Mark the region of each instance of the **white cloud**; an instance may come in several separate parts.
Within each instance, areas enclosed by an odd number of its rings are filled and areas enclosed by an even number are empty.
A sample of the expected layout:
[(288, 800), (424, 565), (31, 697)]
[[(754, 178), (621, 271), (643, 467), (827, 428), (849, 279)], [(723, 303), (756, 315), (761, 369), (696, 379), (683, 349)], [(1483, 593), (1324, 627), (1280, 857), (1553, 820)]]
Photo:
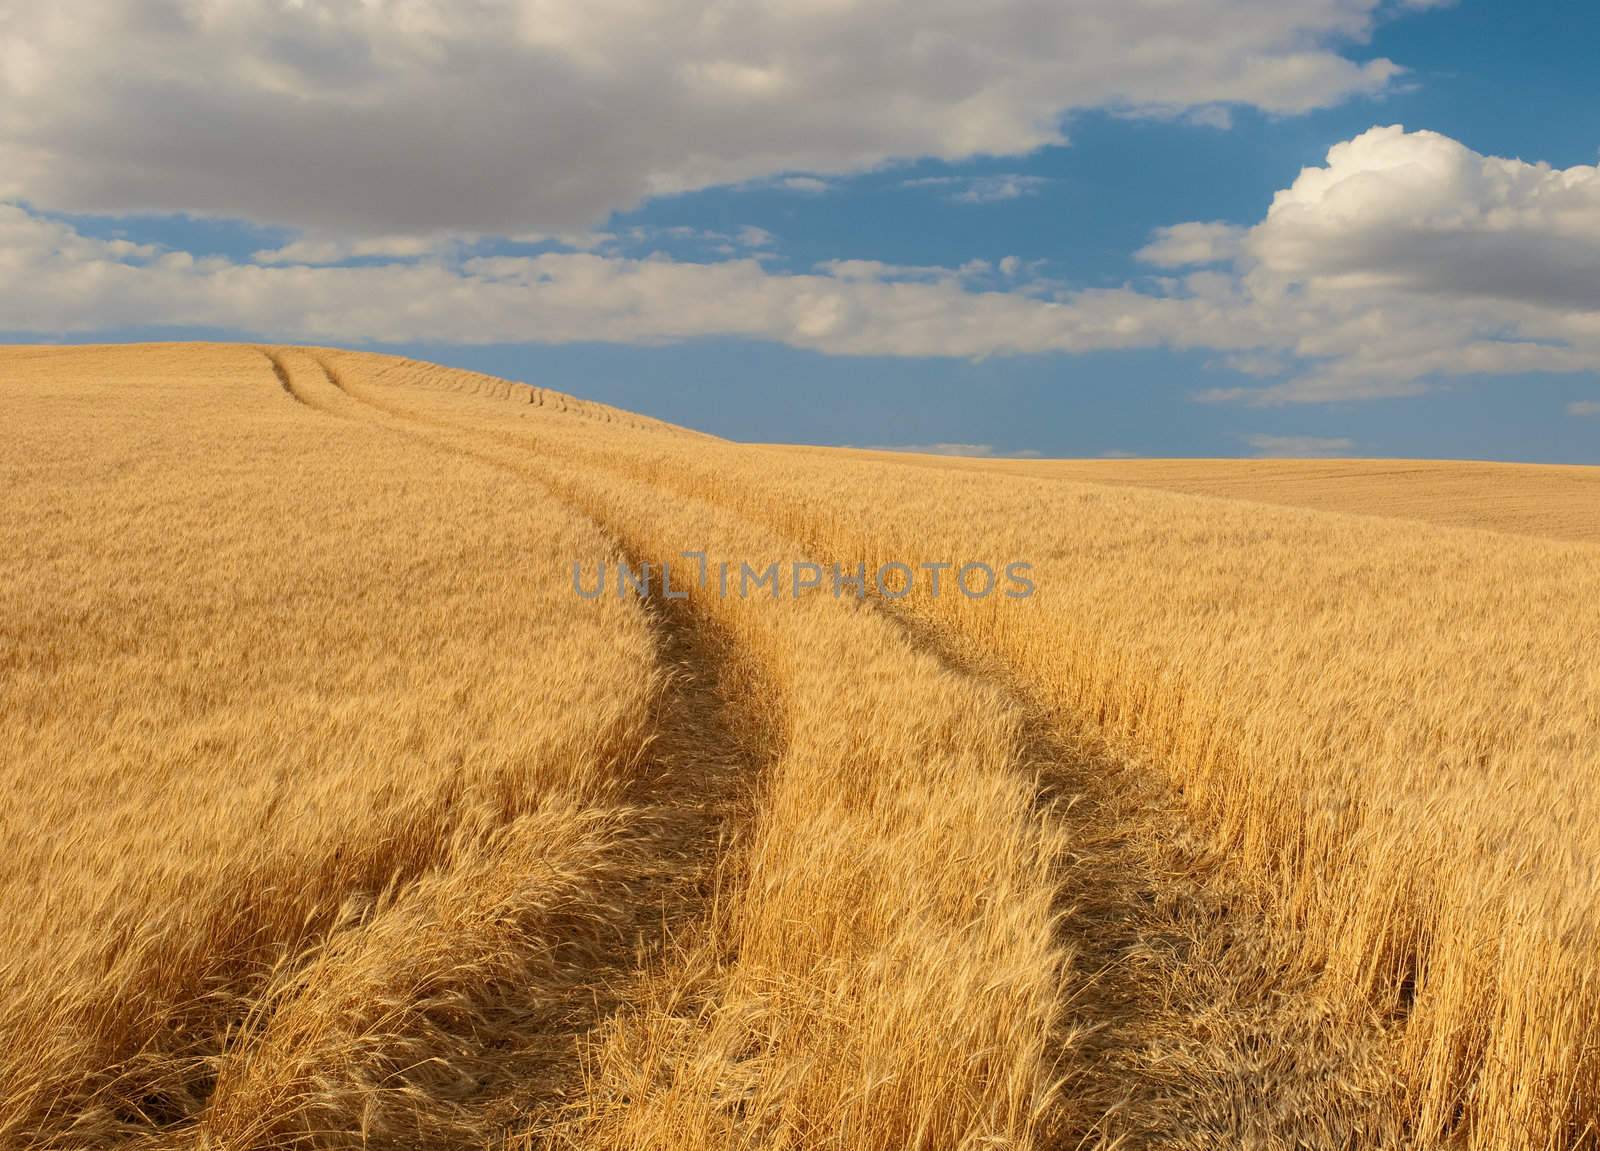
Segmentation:
[[(1432, 379), (1460, 375), (1593, 371), (1600, 363), (1600, 165), (1556, 170), (1547, 165), (1480, 155), (1446, 136), (1393, 126), (1376, 128), (1330, 149), (1325, 166), (1308, 168), (1276, 198), (1262, 223), (1225, 243), (1236, 247), (1234, 278), (1246, 313), (1278, 334), (1261, 340), (1255, 352), (1288, 354), (1299, 361), (1298, 375), (1262, 388), (1211, 389), (1200, 399), (1270, 404), (1376, 398), (1424, 392)], [(1214, 258), (1212, 224), (1167, 228), (1145, 254), (1160, 263), (1177, 263), (1187, 245), (1195, 262)]]
[(817, 270), (835, 279), (847, 281), (902, 282), (967, 282), (987, 279), (993, 276), (995, 268), (986, 261), (974, 260), (955, 268), (938, 265), (901, 265), (872, 260), (830, 260), (816, 264)]
[[(1258, 225), (1243, 232), (1211, 223), (1165, 229), (1143, 253), (1154, 264), (1212, 260), (1146, 286), (1065, 291), (1013, 257), (946, 268), (835, 260), (802, 275), (764, 267), (771, 237), (754, 230), (588, 236), (590, 250), (492, 256), (458, 238), (433, 245), (394, 237), (365, 242), (374, 254), (356, 266), (329, 266), (359, 247), (309, 239), (243, 263), (85, 237), (70, 225), (0, 202), (0, 316), (12, 332), (86, 331), (147, 326), (204, 327), (315, 341), (543, 342), (606, 341), (645, 344), (712, 335), (764, 339), (835, 355), (976, 357), (1160, 346), (1215, 351), (1223, 362), (1258, 376), (1259, 385), (1201, 390), (1200, 400), (1258, 405), (1322, 403), (1415, 394), (1450, 376), (1593, 371), (1600, 366), (1600, 298), (1568, 275), (1600, 260), (1600, 216), (1588, 210), (1600, 168), (1566, 169), (1480, 156), (1445, 137), (1378, 128), (1330, 151), (1327, 165), (1305, 170)], [(664, 238), (698, 245), (714, 262), (690, 262), (653, 255)], [(1453, 250), (1480, 245), (1484, 264), (1506, 242), (1516, 256), (1458, 271)]]
[(281, 338), (330, 341), (545, 342), (604, 341), (647, 344), (710, 335), (760, 338), (834, 354), (967, 357), (1130, 344), (1138, 335), (1109, 300), (1064, 304), (1015, 293), (969, 290), (962, 270), (901, 268), (867, 262), (840, 263), (803, 276), (771, 273), (752, 257), (701, 263), (567, 251), (525, 256), (473, 256), (454, 263), (429, 258), (350, 266), (240, 262), (146, 249), (85, 237), (67, 224), (0, 203), (0, 315), (11, 332), (56, 332), (151, 326), (213, 327)]
[(1581, 166), (1568, 169), (1480, 155), (1440, 133), (1391, 127), (1373, 129), (1328, 151), (1326, 167), (1305, 169), (1289, 188), (1276, 194), (1266, 219), (1249, 237), (1249, 251), (1269, 272), (1299, 280), (1314, 279), (1328, 289), (1395, 289), (1414, 294), (1485, 298), (1535, 305), (1595, 308), (1600, 296), (1600, 167)]
[(1257, 434), (1244, 437), (1260, 457), (1293, 458), (1326, 457), (1348, 456), (1354, 449), (1355, 445), (1352, 439), (1341, 437), (1323, 437), (1304, 435), (1282, 435)]
[(705, 252), (725, 256), (755, 253), (770, 255), (776, 240), (775, 236), (763, 228), (747, 225), (731, 230), (708, 229), (681, 225), (661, 227), (634, 226), (620, 231), (597, 235), (595, 243), (585, 246), (567, 243), (562, 245), (577, 250), (596, 251), (608, 255), (621, 255), (633, 251), (659, 251), (664, 244), (697, 246)]
[(440, 254), (456, 243), (471, 239), (445, 236), (427, 237), (394, 236), (351, 240), (303, 237), (276, 249), (256, 251), (251, 258), (258, 264), (273, 264), (333, 265), (360, 258), (408, 259)]
[(1230, 109), (1224, 105), (1205, 105), (1189, 110), (1185, 118), (1189, 123), (1224, 130), (1232, 127), (1233, 117)]
[(1567, 405), (1566, 410), (1569, 415), (1581, 417), (1600, 416), (1600, 401), (1574, 401)]
[(777, 186), (785, 190), (809, 194), (821, 194), (832, 190), (833, 184), (827, 180), (813, 176), (797, 175), (791, 175), (779, 179), (775, 182)]
[[(386, 236), (354, 239), (323, 236), (304, 236), (277, 248), (254, 251), (250, 261), (263, 265), (333, 266), (361, 260), (395, 262), (413, 260), (456, 258), (494, 244), (496, 238), (479, 235), (447, 233), (422, 236)], [(745, 253), (769, 253), (778, 239), (769, 231), (749, 224), (732, 230), (705, 229), (686, 226), (652, 227), (636, 226), (618, 231), (558, 234), (526, 233), (507, 238), (510, 243), (618, 255), (630, 251), (653, 251), (668, 243), (697, 246), (709, 252), (726, 256)]]
[(903, 181), (904, 187), (933, 187), (943, 189), (952, 202), (975, 205), (1009, 201), (1036, 195), (1050, 182), (1047, 178), (1013, 173), (963, 177), (959, 176), (925, 177)]
[[(536, 232), (524, 232), (505, 237), (508, 242), (521, 245), (536, 246), (556, 245), (573, 250), (584, 251), (594, 251), (619, 243), (619, 237), (616, 233), (601, 231), (582, 231), (556, 234)], [(444, 252), (457, 242), (478, 242), (483, 237), (475, 236), (461, 236), (451, 237), (447, 235), (438, 245), (438, 250)]]
[(795, 0), (707, 6), (695, 0), (301, 0), (80, 0), (70, 4), (0, 0), (0, 198), (61, 212), (192, 212), (287, 226), (314, 234), (366, 236), (580, 231), (649, 195), (780, 176), (787, 187), (817, 191), (817, 176), (865, 170), (897, 158), (1019, 155), (1060, 140), (1061, 117), (1073, 108), (1182, 109), (1239, 104), (1289, 114), (1385, 89), (1399, 69), (1386, 59), (1357, 62), (1340, 52), (1367, 39), (1381, 0), (1001, 0), (980, 6), (961, 0)]
[(456, 262), (428, 259), (343, 266), (245, 263), (142, 249), (85, 237), (67, 224), (0, 203), (0, 315), (11, 332), (56, 332), (160, 326), (211, 327), (280, 338), (339, 342), (416, 341), (449, 343), (602, 341), (645, 344), (707, 336), (759, 338), (832, 354), (974, 358), (996, 355), (1146, 346), (1193, 331), (1218, 335), (1223, 329), (1206, 321), (1215, 305), (1203, 299), (1159, 299), (1124, 290), (1083, 292), (1056, 300), (1023, 291), (974, 290), (993, 270), (985, 263), (959, 269), (898, 267), (869, 261), (833, 262), (810, 274), (775, 274), (751, 256), (703, 263), (566, 251), (524, 256), (472, 256)]
[(1190, 266), (1232, 261), (1239, 256), (1245, 229), (1221, 222), (1190, 222), (1157, 229), (1153, 241), (1134, 255), (1142, 261), (1164, 267)]

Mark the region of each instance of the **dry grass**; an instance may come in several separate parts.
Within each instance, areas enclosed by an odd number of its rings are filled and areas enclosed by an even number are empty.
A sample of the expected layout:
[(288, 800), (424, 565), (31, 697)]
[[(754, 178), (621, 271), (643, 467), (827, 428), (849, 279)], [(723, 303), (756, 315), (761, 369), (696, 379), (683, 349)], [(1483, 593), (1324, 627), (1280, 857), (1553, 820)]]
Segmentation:
[(951, 457), (846, 449), (789, 448), (783, 450), (930, 466), (947, 471), (960, 469), (1108, 485), (1132, 486), (1286, 506), (1403, 519), (1548, 538), (1600, 543), (1600, 468), (1579, 466), (1437, 460), (1279, 459), (1171, 459), (1048, 460)]
[[(718, 911), (643, 983), (633, 1005), (593, 1038), (585, 1090), (554, 1105), (532, 1108), (523, 1142), (600, 1148), (766, 1146), (879, 1148), (1029, 1145), (1056, 1120), (1055, 1060), (1063, 964), (1054, 929), (1060, 838), (1039, 811), (1018, 710), (994, 685), (951, 671), (886, 618), (823, 594), (792, 601), (728, 599), (696, 593), (688, 604), (749, 669), (742, 712), (763, 712), (759, 760), (768, 764), (748, 839), (732, 863)], [(475, 407), (426, 367), (329, 355), (327, 364), (351, 394), (385, 412), (404, 411), (436, 437), (526, 469), (610, 528), (636, 557), (661, 562), (688, 547), (759, 566), (792, 556), (794, 544), (721, 509), (535, 453), (512, 403), (474, 388)], [(592, 429), (536, 423), (541, 435), (588, 437)], [(693, 452), (709, 446), (703, 439), (656, 436)]]
[[(582, 948), (546, 958), (539, 937), (615, 931), (619, 921), (604, 897), (630, 849), (629, 795), (662, 686), (649, 625), (636, 605), (611, 601), (575, 613), (563, 578), (538, 561), (549, 552), (605, 552), (605, 540), (547, 495), (509, 485), (497, 469), (417, 448), (382, 428), (310, 417), (277, 388), (265, 357), (249, 348), (56, 353), (8, 350), (0, 364), (10, 415), (4, 435), (3, 670), (0, 907), (0, 1143), (104, 1143), (196, 1118), (220, 1075), (230, 1100), (252, 1091), (253, 1073), (295, 1025), (292, 1010), (263, 1011), (291, 985), (337, 999), (353, 965), (399, 994), (426, 981), (412, 927), (456, 931), (442, 960), (497, 969), (547, 962), (582, 972)], [(320, 1106), (352, 1124), (367, 1105), (333, 1101), (415, 1041), (413, 1014), (372, 1015), (373, 1003), (320, 1023), (351, 1058), (318, 1067)], [(368, 1095), (430, 1093), (459, 1061), (386, 1080)], [(488, 852), (527, 876), (503, 895), (475, 884)], [(553, 991), (589, 992), (568, 970)], [(271, 1124), (268, 1105), (256, 1097), (244, 1109)], [(521, 827), (544, 829), (534, 849), (522, 843)], [(472, 922), (438, 920), (433, 907)]]
[[(521, 386), (386, 358), (284, 348), (0, 351), (6, 396), (3, 633), (1, 945), (0, 1145), (541, 1145), (586, 1148), (1169, 1146), (1561, 1148), (1595, 1143), (1600, 1126), (1600, 965), (1595, 964), (1600, 744), (1600, 554), (1590, 545), (1266, 505), (1298, 502), (1522, 532), (1580, 533), (1586, 472), (1534, 513), (1493, 495), (1521, 472), (1410, 467), (1395, 485), (1284, 465), (1169, 465), (1083, 484), (1070, 464), (883, 460), (732, 445)], [(576, 599), (569, 563), (672, 558), (687, 547), (736, 560), (1032, 560), (1039, 593), (1025, 602), (916, 595), (894, 604), (803, 598)], [(1146, 489), (1210, 484), (1256, 502)]]
[[(1590, 655), (1600, 644), (1600, 555), (1592, 547), (1171, 494), (953, 469), (931, 480), (926, 465), (858, 461), (728, 448), (703, 463), (683, 488), (761, 515), (826, 554), (869, 562), (923, 555), (1035, 561), (1041, 592), (1024, 606), (920, 596), (904, 602), (971, 651), (995, 655), (1069, 726), (1086, 722), (1121, 749), (1167, 772), (1227, 860), (1271, 904), (1280, 962), (1316, 974), (1328, 994), (1360, 996), (1392, 1032), (1399, 1076), (1389, 1105), (1410, 1139), (1485, 1147), (1566, 1147), (1595, 1141), (1600, 1128), (1600, 987), (1595, 956), (1600, 807), (1588, 782), (1600, 758), (1600, 676)], [(672, 482), (665, 454), (640, 450), (642, 473)]]

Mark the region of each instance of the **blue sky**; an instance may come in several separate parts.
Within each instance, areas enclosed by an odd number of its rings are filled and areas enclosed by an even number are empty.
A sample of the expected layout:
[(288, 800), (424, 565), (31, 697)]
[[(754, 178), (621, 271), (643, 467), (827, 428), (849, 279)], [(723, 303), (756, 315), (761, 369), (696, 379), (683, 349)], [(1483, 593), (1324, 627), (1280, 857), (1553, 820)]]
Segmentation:
[[(239, 0), (237, 41), (208, 26), (161, 32), (127, 90), (75, 89), (37, 66), (70, 43), (19, 20), (11, 49), (14, 114), (1, 114), (0, 185), (0, 309), (8, 340), (239, 338), (353, 344), (520, 378), (737, 438), (1064, 456), (1324, 454), (1600, 462), (1600, 148), (1600, 7), (1572, 3), (1380, 6), (1354, 1), (1217, 1), (1179, 65), (1140, 75), (1140, 60), (1175, 49), (1135, 22), (1083, 58), (994, 32), (995, 75), (957, 55), (935, 63), (967, 77), (952, 97), (917, 57), (881, 66), (882, 53), (946, 22), (954, 44), (992, 31), (960, 29), (942, 6), (855, 5), (868, 14), (811, 27), (819, 60), (794, 59), (762, 37), (794, 38), (795, 21), (726, 31), (694, 72), (592, 26), (504, 62), (525, 73), (485, 91), (441, 82), (433, 104), (492, 123), (463, 143), (454, 120), (389, 122), (351, 84), (403, 103), (385, 63), (418, 44), (373, 26), (283, 25), (280, 49), (237, 46), (287, 10)], [(517, 99), (532, 99), (559, 64), (565, 88), (592, 82), (612, 117), (583, 108), (536, 121), (520, 144)], [(267, 77), (203, 104), (170, 76), (195, 51), (226, 59), (246, 52), (230, 74)], [(103, 0), (104, 15), (144, 37), (154, 9), (138, 0)], [(305, 141), (305, 152), (263, 169), (247, 145)], [(1161, 248), (1162, 228), (1198, 224), (1201, 247)], [(627, 55), (657, 89), (617, 81), (605, 65)], [(469, 62), (501, 47), (448, 38), (442, 40)], [(341, 158), (385, 133), (382, 149), (341, 171)], [(328, 131), (291, 109), (323, 101)], [(1125, 51), (1132, 63), (1097, 74), (1098, 57)], [(116, 109), (150, 102), (135, 128)], [(119, 152), (103, 141), (154, 132)], [(1015, 0), (1018, 28), (1041, 9)], [(873, 119), (904, 102), (906, 118)]]

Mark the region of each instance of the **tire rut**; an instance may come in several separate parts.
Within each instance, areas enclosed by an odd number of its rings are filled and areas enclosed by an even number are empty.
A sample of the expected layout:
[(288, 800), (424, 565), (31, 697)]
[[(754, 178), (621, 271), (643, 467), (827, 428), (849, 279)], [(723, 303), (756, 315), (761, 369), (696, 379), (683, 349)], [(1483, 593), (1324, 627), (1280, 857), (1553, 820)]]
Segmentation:
[(1164, 779), (1112, 753), (1082, 726), (1056, 715), (993, 658), (973, 651), (904, 607), (874, 596), (870, 602), (915, 644), (952, 670), (996, 682), (1023, 711), (1028, 766), (1039, 775), (1039, 805), (1065, 826), (1074, 857), (1060, 893), (1063, 938), (1077, 957), (1080, 985), (1070, 997), (1063, 1065), (1075, 1067), (1068, 1090), (1096, 1121), (1059, 1131), (1059, 1146), (1210, 1151), (1216, 1147), (1332, 1150), (1402, 1146), (1406, 1137), (1382, 1102), (1395, 1091), (1386, 1039), (1362, 1005), (1328, 1000), (1309, 977), (1291, 977), (1279, 958), (1266, 899), (1231, 880), (1222, 861), (1188, 822), (1180, 797)]
[(289, 371), (280, 354), (265, 348), (257, 348), (268, 361), (273, 373), (284, 393), (297, 402), (308, 407), (312, 406), (306, 398), (296, 389)]
[[(650, 604), (658, 663), (667, 673), (648, 750), (612, 801), (626, 823), (606, 850), (612, 874), (580, 897), (607, 912), (605, 959), (586, 966), (580, 985), (537, 986), (529, 1007), (486, 1020), (464, 1015), (456, 1045), (473, 1049), (479, 1083), (472, 1093), (426, 1102), (410, 1126), (428, 1147), (477, 1146), (486, 1130), (510, 1139), (532, 1110), (559, 1110), (581, 1086), (585, 1040), (627, 1003), (630, 988), (675, 940), (692, 931), (721, 884), (724, 868), (735, 858), (756, 772), (748, 747), (753, 741), (735, 720), (739, 710), (730, 703), (721, 641), (675, 605)], [(179, 1147), (301, 1145), (303, 1128), (294, 1113), (245, 1117), (235, 1101), (218, 1132), (210, 1128), (215, 1118), (203, 1111)], [(228, 1060), (248, 1060), (253, 1044), (272, 1029), (282, 1003), (266, 1004), (218, 1063), (217, 1083), (229, 1079)], [(341, 941), (337, 930), (298, 957), (295, 966), (314, 987), (319, 960)], [(416, 877), (398, 889), (390, 906), (403, 905), (408, 893), (441, 872)], [(371, 1147), (401, 1146), (379, 1129), (365, 1132)], [(551, 942), (557, 948), (567, 947), (557, 918)], [(382, 1047), (366, 1053), (379, 1066), (389, 1061)], [(319, 1069), (319, 1081), (338, 1081)], [(402, 1074), (396, 1092), (409, 1091)]]
[[(738, 704), (739, 658), (720, 629), (681, 601), (663, 599), (653, 588), (647, 607), (659, 665), (667, 670), (667, 684), (644, 765), (629, 778), (617, 797), (638, 811), (628, 839), (648, 846), (652, 863), (615, 895), (632, 909), (628, 921), (619, 924), (611, 962), (595, 969), (581, 1001), (571, 1003), (560, 1031), (541, 1030), (531, 1037), (537, 1050), (529, 1057), (511, 1059), (516, 1071), (485, 1104), (507, 1129), (531, 1109), (558, 1107), (581, 1083), (581, 1042), (626, 1003), (625, 991), (675, 939), (691, 931), (710, 906), (727, 867), (735, 862), (751, 800), (774, 744), (767, 717)], [(643, 558), (608, 525), (540, 470), (470, 443), (460, 429), (373, 402), (358, 394), (323, 357), (303, 351), (321, 370), (324, 385), (338, 392), (337, 406), (312, 402), (283, 354), (264, 351), (286, 392), (305, 405), (380, 427), (426, 447), (483, 463), (550, 493), (589, 522), (625, 561), (637, 567)]]
[[(1330, 997), (1311, 975), (1292, 975), (1269, 893), (1243, 887), (1189, 819), (1179, 794), (1160, 772), (1105, 747), (1080, 717), (1057, 714), (994, 654), (977, 649), (904, 604), (873, 595), (869, 601), (918, 647), (951, 670), (996, 683), (1026, 716), (1027, 770), (1038, 774), (1040, 808), (1062, 824), (1076, 853), (1061, 889), (1062, 939), (1089, 977), (1072, 992), (1059, 1063), (1079, 1104), (1071, 1110), (1098, 1116), (1093, 1123), (1062, 1128), (1059, 1146), (1204, 1151), (1224, 1146), (1313, 1150), (1405, 1146), (1407, 1134), (1386, 1104), (1398, 1091), (1390, 1037), (1365, 1003)], [(587, 451), (582, 463), (689, 493), (684, 478)], [(785, 527), (758, 498), (712, 501), (783, 531)], [(849, 561), (854, 557), (822, 554), (815, 559)]]
[[(1059, 1059), (1075, 1114), (1096, 1116), (1060, 1129), (1057, 1146), (1196, 1151), (1218, 1147), (1325, 1149), (1404, 1145), (1405, 1136), (1381, 1103), (1396, 1090), (1386, 1035), (1363, 1005), (1329, 999), (1310, 977), (1289, 974), (1269, 895), (1239, 886), (1187, 817), (1180, 797), (1160, 772), (1108, 751), (1092, 736), (1088, 722), (1054, 713), (991, 653), (979, 652), (908, 607), (874, 598), (874, 606), (897, 624), (913, 644), (953, 670), (997, 683), (1027, 716), (1025, 769), (1038, 776), (1040, 809), (1063, 824), (1076, 853), (1059, 891), (1063, 943), (1078, 956), (1077, 971), (1089, 973), (1072, 991)], [(687, 490), (683, 478), (598, 452), (565, 451), (573, 460), (638, 480)], [(389, 416), (457, 436), (470, 434), (462, 425), (371, 403)], [(755, 497), (721, 506), (783, 530)]]

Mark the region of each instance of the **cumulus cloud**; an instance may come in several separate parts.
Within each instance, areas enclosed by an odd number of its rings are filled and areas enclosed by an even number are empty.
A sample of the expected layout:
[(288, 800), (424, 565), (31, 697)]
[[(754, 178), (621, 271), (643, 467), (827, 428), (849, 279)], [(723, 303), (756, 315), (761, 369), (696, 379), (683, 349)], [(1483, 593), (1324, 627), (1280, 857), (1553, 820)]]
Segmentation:
[(904, 267), (869, 261), (839, 261), (800, 275), (770, 271), (755, 255), (704, 262), (618, 255), (606, 250), (425, 258), (331, 266), (307, 262), (240, 262), (93, 239), (64, 222), (0, 203), (0, 316), (10, 332), (61, 332), (144, 327), (207, 327), (286, 339), (339, 342), (419, 341), (449, 343), (608, 341), (641, 345), (713, 335), (764, 339), (830, 354), (965, 358), (1224, 341), (1222, 346), (1248, 346), (1260, 339), (1251, 316), (1237, 309), (1226, 284), (1167, 299), (1122, 289), (1043, 295), (995, 278), (995, 266), (979, 261), (956, 269)]
[(1574, 401), (1567, 405), (1566, 410), (1569, 415), (1581, 417), (1600, 416), (1600, 401)]
[(92, 239), (66, 223), (0, 204), (0, 314), (12, 332), (58, 332), (161, 326), (206, 327), (308, 341), (420, 341), (449, 343), (602, 341), (645, 344), (715, 335), (765, 339), (834, 354), (966, 357), (1126, 346), (1145, 340), (1161, 325), (1154, 320), (1132, 320), (1118, 300), (1087, 294), (1069, 302), (1033, 298), (1022, 293), (970, 290), (969, 270), (901, 268), (861, 261), (824, 266), (812, 274), (771, 273), (754, 256), (701, 263), (572, 251), (523, 256), (481, 255), (330, 266), (309, 262), (239, 262)]
[(1255, 450), (1258, 456), (1265, 458), (1320, 458), (1348, 456), (1356, 447), (1352, 439), (1343, 437), (1322, 437), (1306, 435), (1287, 435), (1255, 434), (1244, 438)]
[(1380, 126), (1330, 149), (1324, 166), (1305, 168), (1289, 188), (1277, 193), (1264, 220), (1243, 233), (1221, 232), (1215, 224), (1194, 224), (1165, 230), (1144, 253), (1156, 263), (1209, 262), (1218, 255), (1216, 241), (1233, 250), (1233, 274), (1245, 309), (1281, 333), (1255, 350), (1288, 352), (1298, 367), (1290, 378), (1264, 387), (1215, 389), (1199, 393), (1203, 400), (1273, 404), (1375, 398), (1420, 393), (1434, 379), (1452, 376), (1595, 370), (1600, 358), (1600, 165), (1555, 169), (1546, 164), (1486, 156), (1438, 133)]
[[(948, 269), (843, 259), (794, 275), (766, 266), (773, 238), (755, 229), (669, 236), (706, 256), (701, 262), (661, 257), (653, 234), (587, 236), (586, 248), (517, 255), (453, 239), (428, 243), (394, 236), (344, 244), (310, 239), (239, 262), (91, 238), (58, 219), (0, 203), (0, 315), (13, 333), (163, 326), (204, 327), (315, 341), (545, 342), (604, 341), (648, 344), (713, 335), (763, 339), (830, 354), (973, 358), (1160, 346), (1211, 351), (1258, 382), (1197, 392), (1202, 401), (1259, 405), (1327, 403), (1415, 394), (1453, 376), (1594, 371), (1600, 364), (1600, 296), (1569, 276), (1572, 268), (1600, 267), (1600, 215), (1589, 209), (1600, 168), (1565, 169), (1483, 156), (1436, 134), (1379, 127), (1330, 150), (1326, 165), (1305, 170), (1252, 229), (1206, 222), (1164, 229), (1142, 253), (1147, 262), (1175, 269), (1146, 285), (1066, 291), (1012, 256)], [(1486, 265), (1509, 236), (1519, 256), (1492, 267), (1458, 269), (1453, 248), (1477, 246)]]
[(1384, 58), (1357, 62), (1341, 51), (1368, 37), (1381, 0), (995, 0), (894, 0), (706, 5), (690, 0), (301, 0), (80, 0), (70, 5), (0, 0), (0, 198), (61, 212), (194, 212), (343, 236), (579, 231), (649, 195), (782, 176), (793, 189), (821, 190), (802, 174), (855, 172), (898, 158), (1018, 155), (1060, 140), (1060, 118), (1073, 108), (1181, 109), (1239, 104), (1289, 114), (1384, 89), (1399, 70)]
[(1162, 267), (1179, 267), (1232, 261), (1240, 255), (1245, 229), (1222, 222), (1189, 222), (1157, 229), (1153, 240), (1135, 254), (1138, 259)]
[(1519, 160), (1484, 156), (1441, 134), (1392, 126), (1373, 129), (1328, 151), (1326, 167), (1305, 169), (1289, 188), (1276, 194), (1266, 218), (1249, 236), (1249, 251), (1268, 271), (1297, 280), (1316, 280), (1323, 288), (1485, 298), (1522, 304), (1593, 309), (1600, 304), (1600, 166), (1581, 166), (1563, 170)]

